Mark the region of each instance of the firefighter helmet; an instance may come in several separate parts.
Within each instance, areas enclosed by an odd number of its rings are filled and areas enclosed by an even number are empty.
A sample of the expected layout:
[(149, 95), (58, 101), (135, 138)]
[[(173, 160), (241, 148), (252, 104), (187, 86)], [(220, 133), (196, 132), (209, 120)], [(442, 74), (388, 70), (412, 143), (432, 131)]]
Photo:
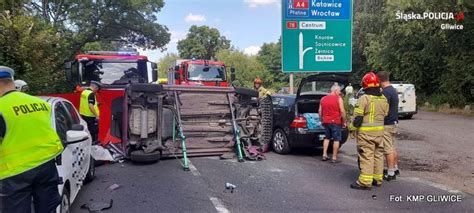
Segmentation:
[(368, 73), (362, 78), (362, 86), (364, 89), (369, 88), (379, 87), (380, 85), (378, 76), (373, 72), (372, 71)]
[(256, 79), (255, 77), (254, 84), (262, 84), (263, 82), (258, 76)]

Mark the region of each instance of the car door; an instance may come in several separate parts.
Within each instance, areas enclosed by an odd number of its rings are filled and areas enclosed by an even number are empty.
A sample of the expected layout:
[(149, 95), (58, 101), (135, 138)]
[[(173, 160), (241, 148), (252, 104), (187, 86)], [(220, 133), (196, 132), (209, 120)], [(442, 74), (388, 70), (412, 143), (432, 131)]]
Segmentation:
[[(81, 174), (80, 155), (81, 143), (76, 143), (65, 146), (60, 159), (60, 163), (58, 163), (58, 171), (64, 182), (69, 181), (70, 189), (71, 193), (77, 192), (78, 188), (82, 185), (82, 181), (85, 177)], [(58, 134), (64, 145), (67, 143), (67, 131), (71, 130), (73, 122), (71, 117), (67, 109), (60, 100), (53, 103), (54, 115), (55, 127)]]
[[(78, 159), (77, 159), (79, 163), (79, 173), (81, 177), (85, 177), (88, 171), (91, 155), (92, 140), (91, 139), (83, 141), (77, 144), (79, 148)], [(72, 104), (66, 101), (62, 101), (63, 106), (64, 105), (70, 116), (72, 125), (81, 125), (83, 126), (86, 131), (87, 129), (87, 124), (81, 119), (79, 114)]]

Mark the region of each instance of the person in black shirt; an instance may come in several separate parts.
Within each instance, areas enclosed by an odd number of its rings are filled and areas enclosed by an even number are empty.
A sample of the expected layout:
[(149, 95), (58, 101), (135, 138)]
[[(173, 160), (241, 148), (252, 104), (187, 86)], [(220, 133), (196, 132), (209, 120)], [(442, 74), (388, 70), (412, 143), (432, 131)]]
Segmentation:
[(389, 104), (389, 111), (388, 115), (384, 118), (384, 137), (383, 135), (384, 152), (386, 159), (388, 169), (384, 179), (388, 181), (396, 179), (396, 175), (399, 175), (398, 164), (398, 154), (395, 145), (395, 134), (397, 133), (398, 117), (398, 103), (399, 105), (398, 95), (396, 90), (391, 84), (389, 80), (389, 73), (385, 71), (382, 71), (377, 74), (381, 82), (381, 86), (383, 90), (383, 94), (386, 98)]

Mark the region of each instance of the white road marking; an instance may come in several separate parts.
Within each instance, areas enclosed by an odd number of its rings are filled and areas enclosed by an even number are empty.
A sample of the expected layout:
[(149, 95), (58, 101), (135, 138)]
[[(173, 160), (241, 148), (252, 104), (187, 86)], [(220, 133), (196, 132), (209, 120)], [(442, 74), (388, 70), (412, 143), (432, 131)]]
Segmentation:
[(200, 173), (197, 169), (188, 158), (188, 162), (189, 168), (191, 172), (194, 176), (200, 176)]
[(278, 173), (285, 172), (281, 169), (277, 168), (272, 168), (268, 170), (271, 172)]
[(216, 208), (217, 212), (222, 213), (229, 213), (229, 211), (218, 198), (214, 197), (210, 197), (210, 199), (215, 208)]
[(458, 190), (442, 184), (437, 183), (427, 180), (415, 177), (403, 177), (402, 180), (406, 180), (408, 181), (420, 183), (425, 184), (431, 186), (435, 188), (442, 189), (440, 190), (446, 191), (450, 193), (457, 194), (464, 194), (464, 193)]

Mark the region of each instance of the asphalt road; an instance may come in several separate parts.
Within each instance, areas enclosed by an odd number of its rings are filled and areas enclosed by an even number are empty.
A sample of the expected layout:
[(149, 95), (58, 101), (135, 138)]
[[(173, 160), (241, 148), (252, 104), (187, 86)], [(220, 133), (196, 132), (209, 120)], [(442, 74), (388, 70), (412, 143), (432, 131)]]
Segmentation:
[[(474, 149), (473, 143), (474, 133), (474, 116), (454, 115), (422, 111), (415, 115), (413, 119), (405, 120), (400, 120), (398, 137), (396, 144), (399, 150), (399, 166), (405, 176), (409, 176), (416, 177), (428, 180), (448, 186), (470, 194), (474, 196), (474, 157), (473, 153)], [(354, 142), (349, 142), (343, 149), (344, 154), (355, 158), (357, 155)]]
[[(469, 117), (425, 112), (421, 112), (410, 120), (401, 120), (397, 144), (400, 154), (400, 167), (403, 175), (394, 182), (385, 182), (381, 188), (374, 188), (370, 191), (351, 190), (349, 186), (359, 175), (356, 160), (355, 142), (351, 140), (344, 145), (341, 152), (342, 164), (333, 164), (320, 161), (321, 150), (298, 150), (289, 155), (280, 155), (268, 152), (266, 161), (239, 163), (235, 160), (220, 160), (216, 157), (192, 158), (191, 171), (186, 172), (181, 169), (180, 162), (175, 159), (163, 160), (157, 164), (145, 165), (126, 163), (105, 165), (97, 168), (97, 176), (95, 180), (84, 187), (74, 202), (72, 212), (86, 212), (79, 207), (83, 204), (114, 200), (113, 208), (103, 212), (289, 212), (342, 211), (359, 212), (363, 211), (430, 212), (474, 212), (474, 167), (472, 141), (474, 137), (474, 117)], [(460, 202), (445, 202), (438, 200), (440, 195), (460, 199)], [(232, 192), (224, 188), (226, 183), (234, 184), (237, 188)], [(107, 190), (113, 184), (121, 185), (117, 190)], [(423, 196), (424, 200), (413, 201), (416, 195), (419, 199)]]
[[(356, 162), (350, 157), (342, 156), (343, 163), (335, 164), (320, 161), (320, 150), (305, 150), (289, 155), (279, 155), (268, 152), (266, 161), (238, 163), (234, 160), (220, 160), (214, 157), (192, 158), (192, 171), (184, 172), (176, 159), (164, 160), (156, 164), (146, 165), (137, 165), (129, 163), (105, 165), (97, 168), (97, 177), (93, 182), (85, 186), (73, 204), (72, 212), (85, 212), (79, 208), (82, 204), (113, 199), (114, 203), (112, 209), (103, 212), (266, 212), (304, 212), (327, 211), (381, 211), (446, 212), (447, 210), (455, 212), (474, 212), (474, 200), (472, 196), (456, 191), (450, 191), (442, 186), (416, 178), (403, 176), (396, 181), (386, 183), (380, 188), (374, 188), (370, 191), (362, 191), (350, 189), (349, 184), (359, 176)], [(436, 195), (459, 195), (460, 202), (428, 202)], [(408, 200), (414, 195), (423, 195), (425, 200), (416, 202)], [(226, 190), (224, 185), (228, 182), (237, 186), (234, 192)], [(120, 188), (111, 191), (107, 188), (113, 184), (119, 184)]]

